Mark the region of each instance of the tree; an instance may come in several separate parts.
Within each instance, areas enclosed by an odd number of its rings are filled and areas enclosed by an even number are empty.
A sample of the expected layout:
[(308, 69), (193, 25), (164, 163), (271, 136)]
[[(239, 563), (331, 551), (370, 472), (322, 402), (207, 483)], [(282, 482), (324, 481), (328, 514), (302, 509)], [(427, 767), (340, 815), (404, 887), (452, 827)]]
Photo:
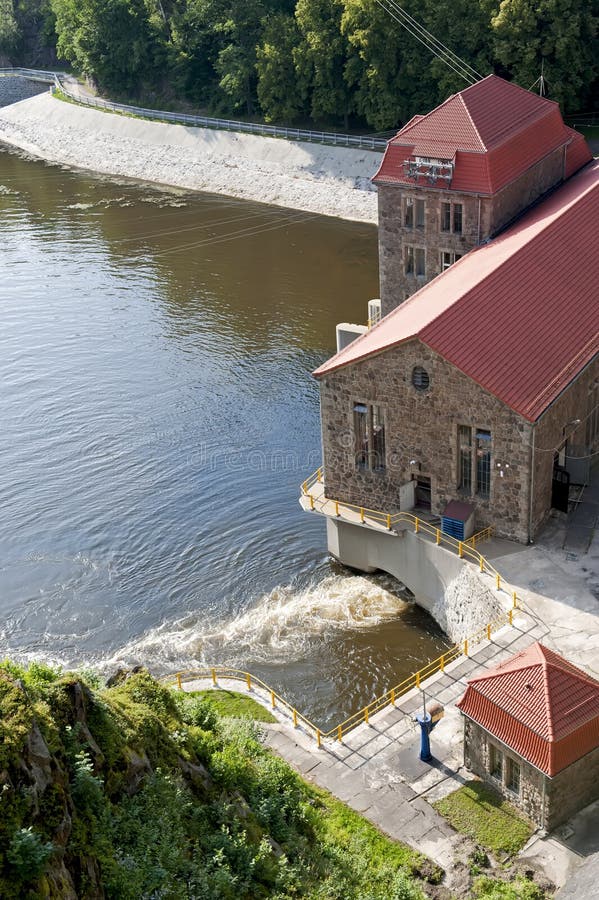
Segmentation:
[(296, 21), (293, 16), (283, 13), (277, 13), (268, 20), (258, 49), (256, 66), (258, 79), (257, 93), (261, 109), (267, 121), (277, 120), (287, 122), (292, 121), (307, 110), (307, 92), (297, 76), (294, 61), (294, 55), (300, 40), (300, 36)]
[(345, 0), (345, 10), (342, 21), (342, 28), (351, 49), (346, 69), (347, 83), (355, 93), (356, 110), (376, 130), (388, 129), (405, 122), (415, 114), (429, 111), (439, 101), (437, 84), (431, 68), (433, 57), (421, 44), (373, 0)]
[(301, 90), (309, 90), (312, 118), (317, 118), (343, 115), (347, 127), (347, 118), (352, 111), (352, 95), (345, 78), (345, 70), (349, 49), (347, 41), (341, 30), (341, 21), (344, 9), (344, 0), (297, 0), (296, 17), (301, 39), (295, 54), (297, 78)]
[(12, 0), (0, 0), (0, 53), (5, 54), (9, 54), (14, 50), (19, 38), (19, 30), (15, 16)]
[(57, 48), (60, 56), (70, 61), (79, 71), (96, 79), (101, 86), (116, 92), (135, 92), (142, 81), (152, 83), (160, 73), (161, 58), (160, 47), (165, 38), (165, 23), (156, 0), (114, 0), (52, 0), (52, 7), (56, 16), (56, 26), (58, 37)]
[(598, 54), (597, 28), (599, 11), (597, 0), (502, 0), (498, 13), (492, 20), (496, 55), (498, 60), (521, 86), (528, 88), (537, 81), (542, 72), (547, 81), (548, 96), (561, 104), (563, 109), (573, 111), (584, 108), (598, 74), (597, 60)]

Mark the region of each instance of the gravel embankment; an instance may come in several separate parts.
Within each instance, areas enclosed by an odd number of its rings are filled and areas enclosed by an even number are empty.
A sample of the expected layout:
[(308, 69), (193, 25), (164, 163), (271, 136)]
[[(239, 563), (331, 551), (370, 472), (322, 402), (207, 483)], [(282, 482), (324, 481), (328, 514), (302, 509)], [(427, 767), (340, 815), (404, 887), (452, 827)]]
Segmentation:
[(347, 219), (374, 223), (377, 219), (377, 197), (370, 180), (381, 160), (381, 153), (282, 140), (265, 137), (151, 122), (107, 113), (58, 101), (46, 93), (0, 109), (0, 141), (46, 160), (102, 173), (231, 196)]
[(42, 83), (34, 82), (24, 78), (12, 76), (0, 76), (0, 108), (4, 107), (49, 91), (49, 85)]

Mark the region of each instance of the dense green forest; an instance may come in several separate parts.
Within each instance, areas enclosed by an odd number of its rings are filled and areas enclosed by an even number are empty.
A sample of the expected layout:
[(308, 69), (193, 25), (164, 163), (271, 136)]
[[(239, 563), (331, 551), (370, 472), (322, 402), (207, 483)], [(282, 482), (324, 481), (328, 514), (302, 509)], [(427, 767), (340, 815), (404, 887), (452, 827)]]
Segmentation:
[[(393, 128), (418, 112), (425, 112), (466, 83), (401, 27), (376, 0), (0, 0), (0, 53), (16, 62), (33, 64), (56, 53), (78, 72), (94, 79), (101, 90), (114, 97), (135, 97), (164, 102), (183, 100), (195, 108), (223, 114), (244, 114), (278, 122), (306, 121), (365, 124), (375, 132)], [(405, 0), (404, 8), (450, 48), (483, 75), (493, 71), (529, 88), (544, 70), (549, 96), (560, 102), (565, 112), (594, 109), (598, 99), (598, 42), (599, 0), (418, 0)]]

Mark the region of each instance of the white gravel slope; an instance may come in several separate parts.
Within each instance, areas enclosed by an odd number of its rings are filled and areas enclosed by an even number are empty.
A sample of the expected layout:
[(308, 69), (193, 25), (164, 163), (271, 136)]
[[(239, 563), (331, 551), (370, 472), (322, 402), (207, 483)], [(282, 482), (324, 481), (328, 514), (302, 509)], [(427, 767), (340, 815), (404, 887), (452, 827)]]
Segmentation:
[(290, 141), (265, 137), (158, 123), (115, 115), (62, 102), (46, 93), (0, 109), (0, 141), (49, 161), (109, 174), (231, 196), (358, 221), (377, 222), (377, 197), (370, 180), (381, 160), (381, 153)]

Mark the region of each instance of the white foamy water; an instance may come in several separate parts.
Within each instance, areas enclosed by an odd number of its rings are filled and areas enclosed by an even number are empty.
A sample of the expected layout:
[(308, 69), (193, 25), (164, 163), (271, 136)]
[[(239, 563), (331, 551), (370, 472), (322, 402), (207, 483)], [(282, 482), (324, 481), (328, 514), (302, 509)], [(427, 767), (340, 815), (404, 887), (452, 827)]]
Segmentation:
[(253, 607), (228, 621), (211, 623), (191, 617), (153, 629), (140, 639), (130, 643), (104, 663), (104, 669), (151, 659), (156, 664), (171, 667), (179, 661), (195, 665), (218, 664), (236, 665), (250, 657), (254, 660), (269, 662), (297, 660), (303, 658), (311, 641), (336, 631), (364, 630), (398, 617), (408, 604), (398, 594), (399, 584), (392, 590), (393, 580), (385, 577), (369, 578), (356, 575), (332, 575), (299, 591), (292, 586), (279, 586), (263, 596)]

